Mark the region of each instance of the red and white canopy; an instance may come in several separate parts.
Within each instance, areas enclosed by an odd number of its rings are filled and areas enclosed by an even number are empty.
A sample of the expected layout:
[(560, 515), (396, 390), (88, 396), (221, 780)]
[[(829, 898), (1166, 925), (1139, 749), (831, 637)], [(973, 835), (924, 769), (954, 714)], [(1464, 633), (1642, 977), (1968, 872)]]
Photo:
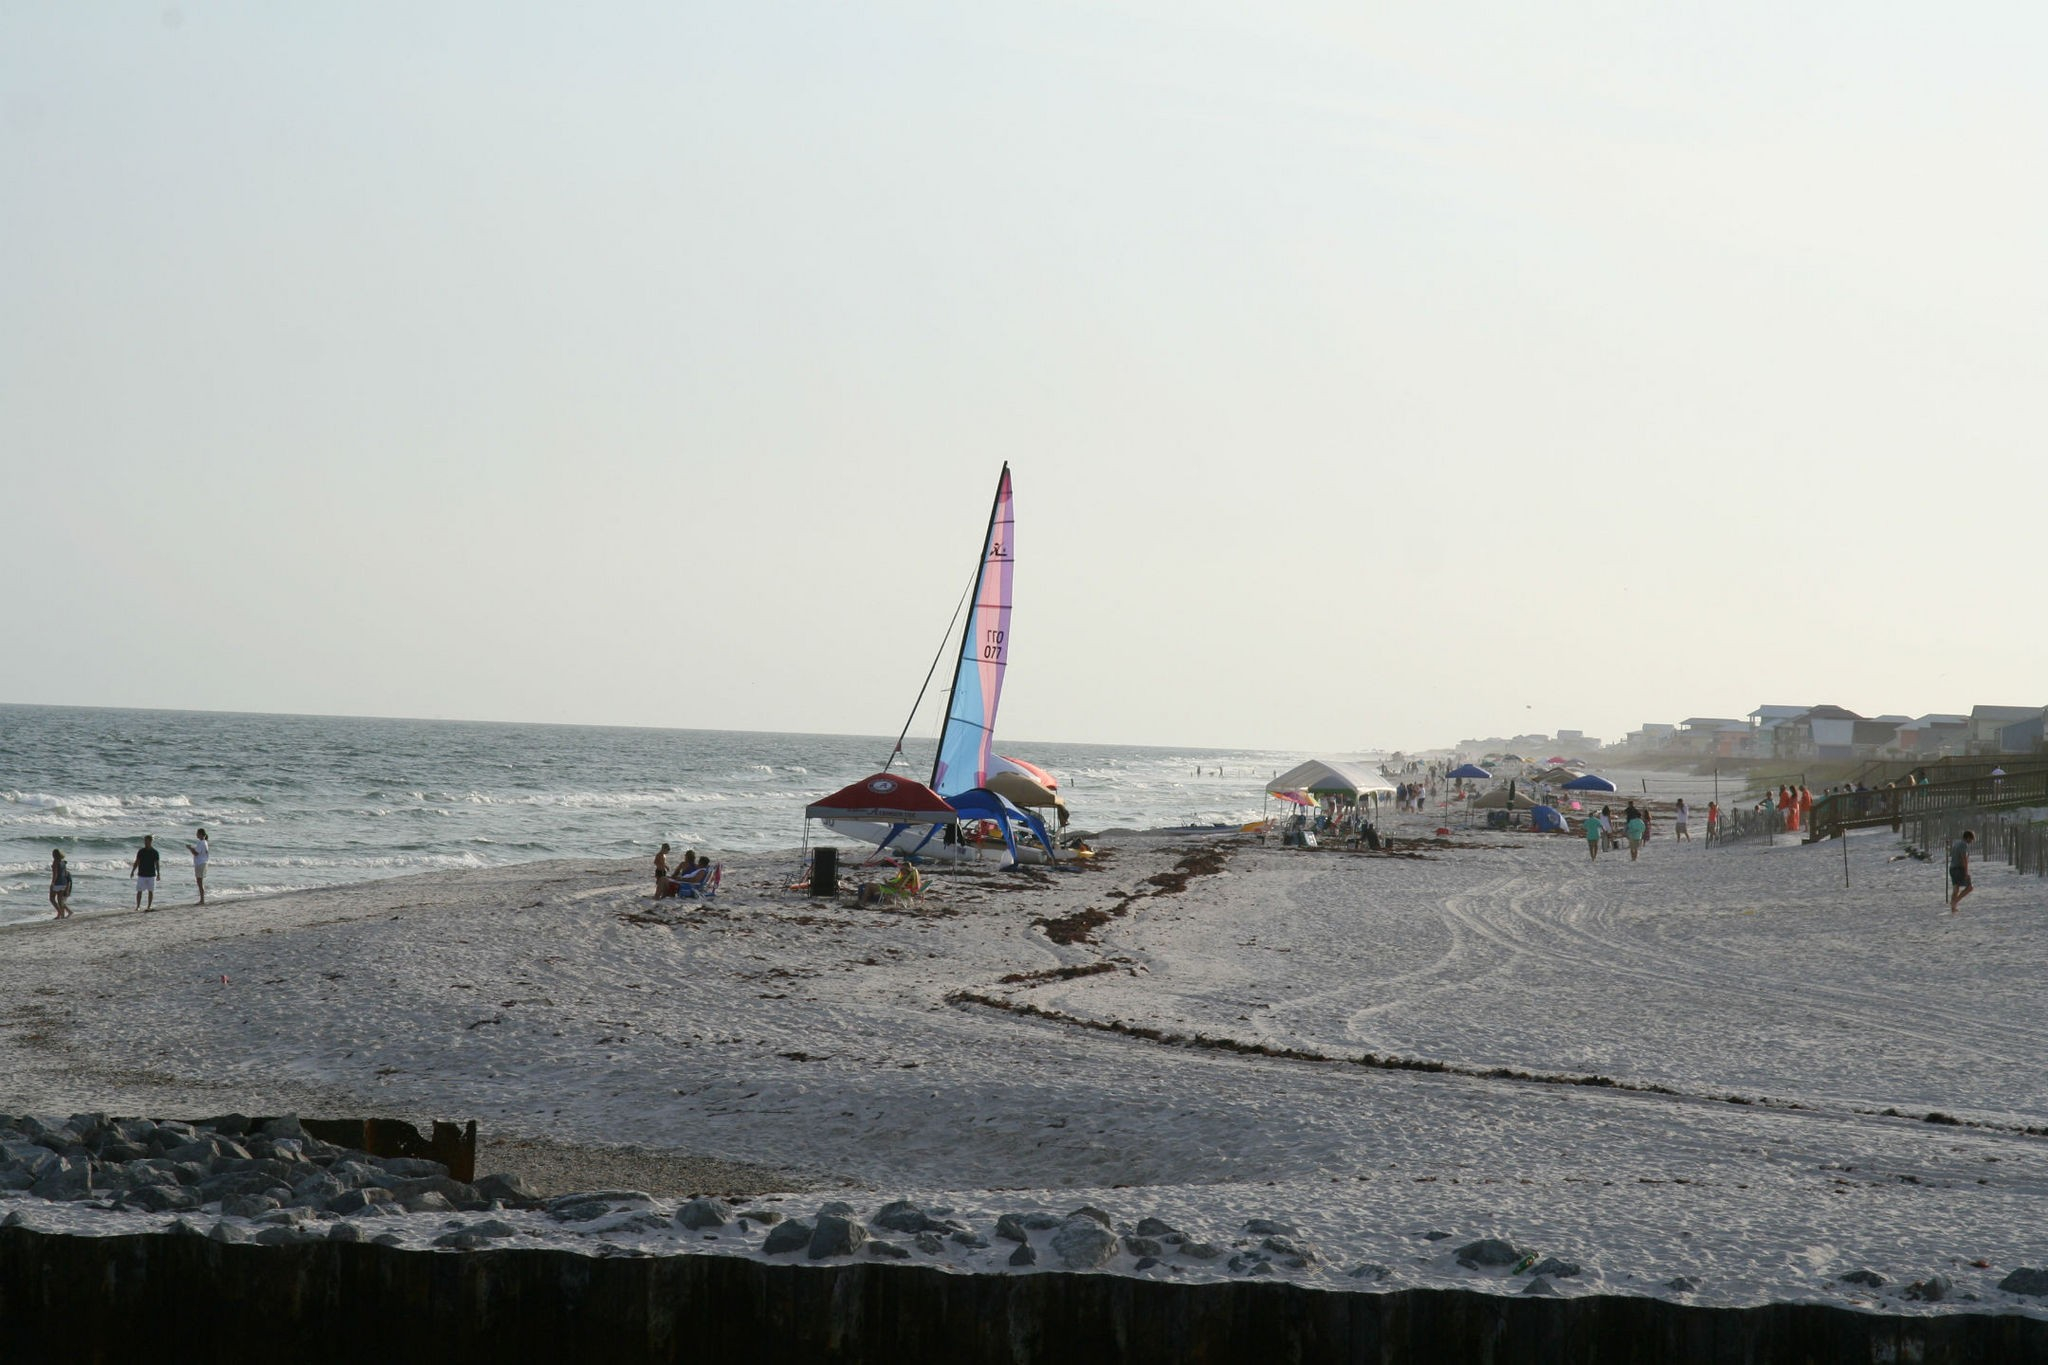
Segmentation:
[(950, 823), (958, 818), (956, 812), (931, 788), (904, 775), (879, 772), (851, 784), (807, 806), (806, 818), (876, 821), (891, 823), (930, 824)]

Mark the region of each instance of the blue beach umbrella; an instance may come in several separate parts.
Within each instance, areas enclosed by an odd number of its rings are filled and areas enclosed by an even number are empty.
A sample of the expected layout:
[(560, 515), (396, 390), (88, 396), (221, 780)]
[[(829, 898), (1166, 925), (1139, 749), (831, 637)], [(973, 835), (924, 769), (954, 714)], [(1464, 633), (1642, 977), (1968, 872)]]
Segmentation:
[(1492, 775), (1488, 770), (1472, 763), (1467, 763), (1445, 774), (1448, 778), (1470, 780), (1489, 780)]
[(1615, 784), (1608, 780), (1595, 774), (1586, 774), (1563, 784), (1563, 790), (1584, 791), (1613, 792), (1617, 791)]

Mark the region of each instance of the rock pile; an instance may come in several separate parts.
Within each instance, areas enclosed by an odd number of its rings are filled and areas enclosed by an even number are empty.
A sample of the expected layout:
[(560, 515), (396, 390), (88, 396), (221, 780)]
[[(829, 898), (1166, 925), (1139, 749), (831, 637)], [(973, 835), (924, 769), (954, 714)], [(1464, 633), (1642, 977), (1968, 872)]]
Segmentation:
[(0, 1117), (0, 1191), (21, 1191), (46, 1200), (86, 1203), (115, 1210), (154, 1213), (210, 1211), (262, 1225), (254, 1240), (281, 1243), (306, 1239), (310, 1225), (353, 1215), (393, 1213), (445, 1213), (534, 1207), (540, 1202), (517, 1176), (491, 1175), (472, 1183), (456, 1182), (441, 1163), (421, 1159), (377, 1157), (322, 1141), (306, 1133), (296, 1118), (275, 1119), (252, 1131), (246, 1120), (226, 1118), (204, 1124), (79, 1114), (59, 1122), (31, 1117)]

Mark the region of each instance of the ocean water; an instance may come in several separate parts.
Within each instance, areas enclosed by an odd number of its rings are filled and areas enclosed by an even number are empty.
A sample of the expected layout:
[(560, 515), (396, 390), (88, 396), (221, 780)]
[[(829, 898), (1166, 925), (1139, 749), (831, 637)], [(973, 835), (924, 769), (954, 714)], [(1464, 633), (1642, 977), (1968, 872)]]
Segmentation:
[[(209, 898), (243, 896), (427, 871), (577, 856), (648, 856), (663, 841), (712, 853), (797, 848), (803, 840), (803, 805), (877, 769), (893, 744), (886, 738), (713, 731), (19, 706), (0, 706), (0, 923), (46, 917), (49, 852), (62, 847), (75, 876), (74, 909), (133, 903), (126, 866), (145, 833), (165, 852), (159, 902), (184, 903), (194, 894), (185, 843), (203, 826), (210, 835)], [(1249, 821), (1260, 812), (1264, 781), (1302, 756), (1261, 751), (1017, 743), (998, 747), (1056, 773), (1078, 829)], [(911, 775), (927, 776), (934, 746), (927, 740), (906, 742)]]

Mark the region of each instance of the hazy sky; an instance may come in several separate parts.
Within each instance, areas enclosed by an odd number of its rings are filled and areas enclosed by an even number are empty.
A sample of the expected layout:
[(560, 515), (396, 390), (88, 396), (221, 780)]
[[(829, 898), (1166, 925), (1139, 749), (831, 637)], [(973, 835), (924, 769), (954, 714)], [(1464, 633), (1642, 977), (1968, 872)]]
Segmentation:
[(1562, 725), (1612, 737), (1645, 721), (1827, 700), (1870, 713), (2048, 702), (2038, 537), (2048, 365), (2048, 11), (2037, 5), (1152, 3), (126, 4), (0, 0), (0, 489), (9, 576), (0, 700), (881, 733), (899, 726), (973, 563), (998, 467), (1014, 465), (1019, 568), (1004, 734), (1024, 738), (1348, 749)]

